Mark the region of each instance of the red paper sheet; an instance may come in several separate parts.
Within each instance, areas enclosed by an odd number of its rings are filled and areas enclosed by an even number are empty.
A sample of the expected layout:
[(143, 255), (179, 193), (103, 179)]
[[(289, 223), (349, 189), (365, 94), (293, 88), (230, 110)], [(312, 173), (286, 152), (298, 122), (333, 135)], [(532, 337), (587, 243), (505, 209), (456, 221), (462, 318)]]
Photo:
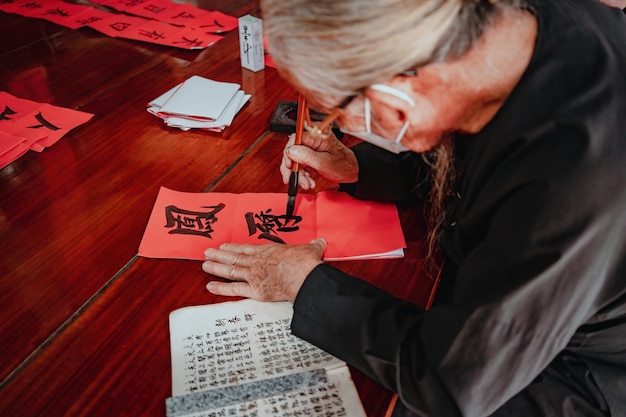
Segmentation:
[(0, 131), (0, 169), (11, 163), (29, 150), (29, 146), (24, 138), (16, 136)]
[(5, 92), (0, 91), (0, 132), (7, 134), (3, 136), (4, 144), (13, 151), (3, 153), (3, 166), (11, 162), (8, 158), (13, 155), (15, 160), (24, 153), (9, 145), (15, 141), (7, 139), (9, 136), (21, 138), (19, 148), (26, 146), (31, 149), (39, 152), (55, 143), (70, 130), (86, 122), (92, 118), (93, 114), (19, 98)]
[(175, 191), (161, 187), (139, 248), (139, 255), (148, 257), (204, 260), (203, 252), (207, 247), (215, 248), (226, 242), (261, 244), (275, 242), (282, 242), (290, 244), (307, 243), (317, 237), (323, 237), (329, 242), (323, 257), (327, 260), (334, 260), (356, 258), (390, 258), (403, 256), (401, 249), (406, 246), (395, 205), (357, 200), (344, 193), (328, 191), (312, 195), (298, 195), (294, 219), (285, 219), (286, 193), (188, 193)]
[(186, 49), (203, 49), (223, 38), (217, 34), (231, 31), (239, 25), (236, 18), (218, 11), (204, 10), (189, 4), (179, 4), (166, 0), (157, 0), (134, 2), (123, 0), (98, 0), (93, 2), (133, 15), (106, 12), (87, 5), (70, 3), (60, 0), (13, 0), (9, 2), (0, 2), (0, 10), (10, 13), (16, 13), (28, 17), (45, 19), (72, 29), (88, 26), (109, 36), (136, 40)]
[(40, 15), (32, 15), (29, 17), (41, 18), (73, 29), (77, 29), (83, 26), (80, 16), (86, 9), (86, 7), (82, 5), (69, 3), (59, 0), (54, 0), (43, 3)]

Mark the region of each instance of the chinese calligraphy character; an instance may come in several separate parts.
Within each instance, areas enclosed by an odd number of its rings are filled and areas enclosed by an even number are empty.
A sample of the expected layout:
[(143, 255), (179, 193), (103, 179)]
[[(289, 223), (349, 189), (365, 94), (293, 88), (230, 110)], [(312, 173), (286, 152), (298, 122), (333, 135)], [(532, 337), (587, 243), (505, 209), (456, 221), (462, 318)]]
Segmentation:
[(215, 215), (226, 206), (222, 203), (215, 206), (202, 207), (212, 209), (206, 212), (196, 211), (192, 211), (178, 208), (172, 205), (165, 207), (166, 228), (174, 228), (167, 233), (171, 234), (186, 234), (203, 236), (208, 238), (212, 238), (210, 234), (214, 231), (212, 225), (218, 220)]
[(188, 12), (182, 12), (177, 15), (173, 16), (173, 19), (181, 18), (184, 19), (192, 19), (197, 17), (192, 14)]
[(255, 214), (251, 212), (247, 212), (245, 216), (248, 227), (249, 236), (254, 235), (257, 231), (260, 231), (259, 239), (266, 239), (278, 243), (286, 243), (278, 236), (278, 232), (291, 232), (299, 230), (298, 223), (302, 220), (301, 216), (274, 215), (270, 213), (272, 209), (269, 209), (265, 212), (261, 211), (260, 214)]
[(11, 118), (7, 116), (11, 115), (15, 115), (16, 113), (16, 112), (7, 106), (5, 104), (5, 110), (0, 113), (0, 120), (11, 120)]
[(185, 37), (184, 36), (182, 41), (176, 41), (172, 43), (175, 44), (187, 44), (188, 48), (201, 46), (202, 42), (201, 40), (195, 39), (188, 39)]
[(45, 127), (51, 130), (55, 131), (60, 129), (60, 128), (54, 125), (45, 119), (41, 113), (42, 112), (38, 112), (38, 113), (35, 117), (40, 123), (40, 125), (35, 125), (27, 127), (30, 128), (38, 128)]
[(69, 16), (69, 14), (68, 12), (61, 9), (61, 8), (58, 7), (54, 9), (48, 9), (45, 14), (45, 15), (49, 15), (65, 17)]
[(156, 32), (158, 31), (153, 31), (141, 30), (139, 31), (140, 35), (148, 37), (149, 39), (160, 40), (158, 39), (163, 39), (166, 37), (161, 33)]
[(216, 19), (214, 19), (214, 23), (212, 24), (205, 25), (201, 25), (200, 28), (209, 28), (216, 27), (219, 28), (215, 30), (220, 31), (224, 29), (224, 25), (223, 25)]
[(163, 7), (157, 7), (159, 6), (152, 4), (147, 5), (149, 6), (144, 7), (144, 9), (150, 12), (156, 13), (157, 14), (162, 12), (166, 9)]
[(115, 30), (119, 31), (123, 31), (132, 25), (130, 23), (118, 22), (117, 23), (111, 24), (110, 27)]
[(85, 26), (98, 21), (101, 20), (102, 20), (102, 18), (93, 16), (86, 19), (80, 19), (75, 21), (81, 24), (81, 25)]
[(20, 6), (20, 7), (28, 9), (31, 9), (42, 8), (42, 5), (38, 3), (34, 2), (29, 2)]
[(146, 1), (144, 0), (129, 0), (125, 1), (121, 1), (121, 3), (128, 7), (132, 7), (143, 4)]
[(250, 33), (248, 31), (248, 26), (244, 24), (243, 29), (243, 43), (242, 48), (243, 48), (242, 52), (246, 57), (246, 61), (249, 65), (250, 59), (249, 52), (252, 48), (252, 45), (250, 45), (249, 40)]

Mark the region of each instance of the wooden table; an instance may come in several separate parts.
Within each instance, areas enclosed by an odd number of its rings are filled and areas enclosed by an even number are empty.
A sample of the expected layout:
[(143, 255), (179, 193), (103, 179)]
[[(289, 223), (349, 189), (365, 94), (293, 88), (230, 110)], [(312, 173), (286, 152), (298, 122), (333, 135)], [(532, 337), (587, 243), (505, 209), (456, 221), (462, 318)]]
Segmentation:
[[(202, 270), (198, 261), (146, 259), (137, 256), (137, 249), (160, 186), (186, 192), (287, 192), (277, 170), (286, 135), (268, 131), (270, 116), (279, 100), (296, 100), (296, 95), (272, 67), (256, 73), (240, 68), (237, 30), (227, 34), (223, 40), (201, 51), (186, 51), (134, 41), (110, 38), (88, 28), (71, 30), (48, 22), (0, 12), (0, 90), (24, 98), (96, 114), (91, 121), (77, 128), (42, 153), (31, 151), (0, 171), (0, 416), (165, 416), (165, 399), (171, 395), (171, 380), (168, 314), (179, 307), (225, 301), (204, 290), (209, 278)], [(223, 133), (195, 131), (184, 132), (165, 127), (159, 119), (145, 112), (147, 102), (193, 75), (240, 84), (253, 97)], [(431, 280), (422, 276), (420, 254), (424, 229), (419, 209), (400, 209), (408, 246), (404, 260), (334, 262), (337, 267), (368, 280), (396, 295), (425, 306), (433, 286)], [(383, 416), (391, 394), (355, 370), (351, 370), (368, 416)], [(237, 17), (248, 13), (261, 16), (256, 0), (219, 0), (197, 4), (203, 8), (222, 11)], [(335, 187), (322, 181), (322, 189)]]

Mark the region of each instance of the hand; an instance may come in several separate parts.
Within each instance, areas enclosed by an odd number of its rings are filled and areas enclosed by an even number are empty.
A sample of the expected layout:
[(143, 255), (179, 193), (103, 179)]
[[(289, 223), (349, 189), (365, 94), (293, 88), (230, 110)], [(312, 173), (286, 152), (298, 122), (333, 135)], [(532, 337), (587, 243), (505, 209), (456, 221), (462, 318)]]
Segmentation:
[(207, 273), (228, 279), (232, 282), (211, 281), (207, 284), (207, 288), (210, 292), (218, 295), (239, 296), (255, 299), (261, 301), (287, 301), (294, 302), (300, 288), (308, 275), (321, 261), (326, 244), (325, 239), (317, 238), (308, 244), (294, 245), (287, 245), (274, 243), (263, 245), (239, 244), (222, 244), (219, 249), (207, 249), (204, 253), (206, 260), (201, 267)]
[(305, 167), (313, 169), (328, 180), (339, 183), (349, 183), (358, 181), (358, 162), (353, 152), (343, 144), (331, 133), (327, 136), (315, 135), (305, 132), (302, 138), (302, 145), (294, 145), (295, 134), (291, 135), (284, 150), (280, 170), (284, 183), (288, 184), (291, 173), (292, 163), (296, 162), (300, 164), (299, 186), (306, 190), (315, 188), (315, 181)]
[(612, 7), (616, 7), (622, 9), (626, 8), (626, 0), (599, 0), (603, 3)]

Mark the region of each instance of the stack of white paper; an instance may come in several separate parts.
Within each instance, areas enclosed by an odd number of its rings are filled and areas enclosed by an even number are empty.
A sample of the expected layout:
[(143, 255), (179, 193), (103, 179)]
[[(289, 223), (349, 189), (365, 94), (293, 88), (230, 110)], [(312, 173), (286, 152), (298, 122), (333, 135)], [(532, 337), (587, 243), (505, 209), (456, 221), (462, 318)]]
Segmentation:
[(188, 130), (194, 128), (220, 132), (232, 123), (235, 116), (251, 97), (240, 89), (240, 84), (220, 82), (197, 76), (193, 76), (150, 102), (147, 111), (161, 118), (168, 126)]

